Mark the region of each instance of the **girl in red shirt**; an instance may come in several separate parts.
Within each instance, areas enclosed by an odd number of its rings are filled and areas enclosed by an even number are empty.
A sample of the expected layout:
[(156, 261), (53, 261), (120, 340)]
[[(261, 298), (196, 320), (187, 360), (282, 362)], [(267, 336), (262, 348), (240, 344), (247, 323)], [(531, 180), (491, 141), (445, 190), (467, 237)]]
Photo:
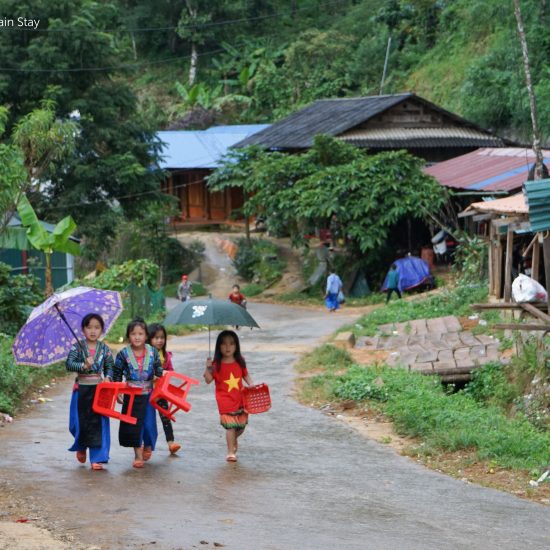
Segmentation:
[(245, 361), (240, 352), (240, 343), (237, 335), (234, 331), (225, 330), (218, 335), (215, 347), (214, 359), (208, 358), (206, 362), (206, 369), (203, 376), (208, 385), (215, 380), (215, 394), (220, 416), (220, 423), (226, 430), (227, 455), (226, 460), (230, 462), (237, 462), (238, 437), (243, 433), (248, 422), (248, 414), (244, 411), (242, 391), (244, 381), (250, 386), (254, 385), (248, 372)]

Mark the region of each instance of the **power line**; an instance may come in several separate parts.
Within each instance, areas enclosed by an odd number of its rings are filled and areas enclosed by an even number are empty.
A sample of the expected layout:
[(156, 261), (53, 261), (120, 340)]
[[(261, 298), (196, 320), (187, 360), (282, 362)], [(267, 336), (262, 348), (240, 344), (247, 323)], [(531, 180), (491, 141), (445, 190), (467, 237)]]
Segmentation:
[[(83, 203), (82, 201), (75, 203), (49, 207), (48, 210), (66, 210), (73, 207), (83, 207), (115, 201), (118, 201), (124, 199), (133, 198), (150, 194), (156, 194), (160, 193), (171, 196), (176, 196), (168, 193), (159, 188), (141, 192), (128, 194), (115, 197), (107, 197)], [(173, 190), (185, 187), (202, 183), (205, 179), (201, 179), (172, 186)]]
[(313, 10), (318, 10), (322, 7), (342, 3), (342, 0), (333, 0), (314, 6), (296, 8), (293, 10), (287, 10), (265, 15), (246, 18), (232, 19), (193, 24), (182, 26), (154, 27), (144, 27), (132, 29), (126, 29), (121, 27), (113, 29), (91, 29), (61, 28), (47, 28), (43, 29), (37, 28), (36, 29), (23, 27), (4, 27), (2, 31), (23, 32), (40, 32), (44, 33), (55, 32), (97, 32), (108, 33), (125, 32), (129, 33), (146, 32), (161, 32), (182, 29), (196, 29), (205, 28), (228, 25), (251, 21), (256, 21), (273, 18), (302, 11)]
[[(146, 62), (126, 64), (117, 66), (101, 67), (88, 67), (61, 69), (52, 68), (48, 69), (18, 68), (0, 67), (0, 71), (11, 72), (36, 73), (50, 73), (93, 72), (112, 71), (116, 70), (133, 69), (151, 65), (154, 65), (179, 61), (191, 58), (190, 53), (189, 55), (146, 61)], [(203, 52), (197, 54), (199, 57), (224, 52), (225, 48), (220, 48), (220, 49)]]

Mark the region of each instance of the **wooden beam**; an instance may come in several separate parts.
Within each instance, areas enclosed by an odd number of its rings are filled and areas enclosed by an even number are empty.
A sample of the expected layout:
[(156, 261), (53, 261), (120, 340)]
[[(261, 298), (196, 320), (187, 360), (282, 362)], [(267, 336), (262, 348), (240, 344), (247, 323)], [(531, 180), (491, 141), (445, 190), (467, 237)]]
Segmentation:
[[(482, 310), (509, 309), (518, 310), (523, 309), (519, 303), (509, 302), (511, 303), (489, 303), (471, 304), (470, 307), (475, 310)], [(547, 302), (535, 302), (530, 304), (539, 309), (547, 309)]]
[(489, 237), (488, 260), (488, 266), (489, 288), (489, 295), (494, 295), (495, 284), (494, 279), (494, 255), (495, 257), (494, 248), (494, 241), (493, 243), (494, 235), (494, 228), (491, 222), (489, 225)]
[(550, 325), (537, 324), (533, 323), (526, 323), (522, 324), (516, 323), (497, 323), (492, 325), (491, 324), (491, 328), (496, 329), (510, 330), (531, 331), (543, 330), (544, 331), (550, 331)]
[(534, 280), (538, 282), (539, 275), (540, 257), (540, 245), (538, 239), (539, 235), (538, 232), (535, 236), (535, 238), (532, 255), (531, 270), (531, 276)]
[(531, 226), (529, 221), (521, 221), (523, 222), (518, 222), (510, 224), (510, 228), (514, 231), (530, 231)]
[(520, 305), (524, 310), (528, 312), (535, 317), (541, 320), (550, 325), (550, 315), (541, 311), (529, 303), (520, 303)]
[(538, 235), (536, 232), (534, 236), (527, 247), (523, 250), (522, 255), (523, 256), (527, 256), (530, 250), (533, 246), (536, 241), (537, 241)]
[(518, 217), (511, 217), (507, 218), (502, 218), (494, 219), (491, 223), (497, 228), (501, 227), (508, 226), (516, 222), (520, 221)]
[(514, 234), (512, 228), (508, 225), (506, 246), (505, 269), (505, 275), (504, 298), (505, 303), (511, 301), (512, 273), (513, 257), (513, 242)]
[(490, 214), (478, 214), (473, 216), (472, 217), (472, 221), (476, 222), (485, 221), (491, 219), (492, 219), (493, 216)]
[(497, 241), (495, 251), (495, 296), (500, 300), (502, 293), (502, 263), (503, 251), (502, 242), (499, 235), (496, 235)]

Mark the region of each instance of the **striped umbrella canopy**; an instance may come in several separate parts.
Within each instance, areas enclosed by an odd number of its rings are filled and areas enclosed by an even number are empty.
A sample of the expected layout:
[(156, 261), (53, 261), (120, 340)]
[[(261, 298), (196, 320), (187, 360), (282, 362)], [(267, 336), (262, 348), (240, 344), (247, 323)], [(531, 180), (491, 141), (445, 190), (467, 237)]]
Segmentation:
[(87, 314), (94, 313), (101, 315), (105, 324), (104, 335), (108, 332), (122, 311), (123, 307), (120, 294), (115, 291), (98, 289), (87, 287), (77, 287), (66, 291), (52, 294), (45, 302), (33, 309), (25, 324), (17, 334), (12, 348), (16, 363), (40, 367), (44, 367), (65, 359), (74, 342), (84, 338), (81, 329), (81, 321)]

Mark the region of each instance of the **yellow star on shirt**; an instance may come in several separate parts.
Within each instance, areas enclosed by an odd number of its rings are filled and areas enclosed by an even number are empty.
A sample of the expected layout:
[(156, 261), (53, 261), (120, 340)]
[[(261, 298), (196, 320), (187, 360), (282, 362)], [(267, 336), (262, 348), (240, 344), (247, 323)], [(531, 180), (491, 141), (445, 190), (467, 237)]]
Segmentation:
[(237, 377), (237, 378), (233, 376), (233, 373), (230, 373), (230, 378), (224, 381), (228, 386), (227, 391), (229, 392), (233, 390), (231, 389), (239, 389), (239, 385), (240, 377)]

